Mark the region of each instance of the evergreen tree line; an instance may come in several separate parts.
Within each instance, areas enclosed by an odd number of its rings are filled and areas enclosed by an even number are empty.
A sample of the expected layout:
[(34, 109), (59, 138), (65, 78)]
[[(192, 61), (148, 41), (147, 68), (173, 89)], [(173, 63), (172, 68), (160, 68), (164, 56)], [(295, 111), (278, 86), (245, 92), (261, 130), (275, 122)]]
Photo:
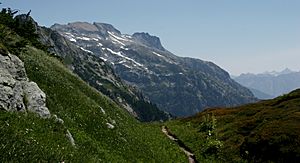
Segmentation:
[[(17, 15), (18, 11), (19, 10), (14, 10), (10, 8), (2, 8), (2, 9), (0, 13), (0, 31), (1, 29), (0, 38), (1, 44), (8, 48), (7, 50), (13, 52), (17, 54), (29, 44), (39, 49), (46, 51), (48, 48), (39, 41), (39, 36), (37, 32), (37, 26), (36, 24), (30, 16), (30, 11), (26, 14), (21, 14)], [(18, 42), (11, 42), (10, 36), (11, 38), (12, 36), (13, 35), (17, 35), (21, 37)]]

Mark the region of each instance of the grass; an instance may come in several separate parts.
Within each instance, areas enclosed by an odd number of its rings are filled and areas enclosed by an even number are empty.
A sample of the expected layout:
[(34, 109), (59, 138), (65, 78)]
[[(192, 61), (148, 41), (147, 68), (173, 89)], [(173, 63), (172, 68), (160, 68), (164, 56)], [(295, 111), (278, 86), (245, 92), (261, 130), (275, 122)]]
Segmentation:
[(72, 146), (67, 140), (65, 135), (66, 129), (62, 124), (58, 123), (53, 119), (42, 119), (33, 114), (15, 113), (6, 112), (0, 111), (0, 139), (1, 143), (0, 150), (0, 162), (36, 162), (37, 160), (40, 162), (46, 162), (63, 161), (65, 158), (70, 160), (73, 156), (75, 150)]
[[(139, 122), (109, 99), (88, 85), (71, 72), (57, 59), (48, 55), (42, 51), (29, 47), (19, 56), (24, 62), (27, 74), (30, 80), (36, 82), (39, 86), (47, 95), (47, 106), (52, 114), (56, 114), (60, 118), (64, 120), (64, 125), (58, 124), (52, 119), (42, 119), (30, 114), (0, 112), (1, 124), (1, 145), (0, 150), (1, 162), (11, 161), (16, 162), (59, 162), (63, 160), (67, 162), (170, 162), (174, 161), (183, 162), (187, 159), (177, 146), (163, 135), (158, 124), (143, 124)], [(76, 145), (74, 148), (65, 136), (67, 128), (71, 132), (75, 140)], [(108, 128), (108, 123), (114, 125), (114, 129)], [(39, 144), (32, 144), (35, 142), (39, 142)], [(105, 112), (101, 112), (101, 107)], [(25, 133), (28, 130), (30, 134)]]
[[(206, 110), (192, 117), (177, 120), (165, 123), (170, 129), (170, 130), (190, 148), (191, 148), (200, 162), (287, 162), (300, 162), (300, 90), (296, 90), (288, 94), (275, 99), (233, 108), (218, 108)], [(204, 117), (208, 115), (214, 115), (217, 121), (215, 131), (215, 139), (220, 141), (221, 145), (213, 152), (207, 151), (209, 140), (208, 132), (202, 131), (202, 127), (206, 122)]]

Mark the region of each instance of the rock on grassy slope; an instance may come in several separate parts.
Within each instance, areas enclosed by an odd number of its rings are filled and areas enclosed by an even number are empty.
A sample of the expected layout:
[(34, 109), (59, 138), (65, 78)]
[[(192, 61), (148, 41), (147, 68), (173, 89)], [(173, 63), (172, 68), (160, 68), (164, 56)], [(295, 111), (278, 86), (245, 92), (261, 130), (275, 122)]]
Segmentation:
[(36, 83), (32, 82), (28, 79), (25, 71), (24, 64), (17, 56), (7, 53), (2, 52), (0, 55), (0, 108), (9, 111), (17, 111), (26, 112), (28, 111), (36, 113), (42, 117), (50, 117), (50, 113), (48, 109), (45, 105), (46, 105), (46, 96), (44, 92), (40, 89)]
[[(47, 95), (47, 106), (52, 114), (55, 114), (64, 120), (64, 124), (58, 123), (53, 119), (41, 119), (31, 114), (23, 114), (4, 112), (0, 111), (0, 119), (3, 123), (0, 126), (1, 144), (0, 149), (1, 161), (64, 161), (87, 162), (119, 162), (125, 162), (140, 161), (144, 162), (159, 161), (168, 162), (172, 160), (181, 160), (185, 159), (176, 146), (167, 139), (161, 132), (159, 126), (142, 124), (133, 118), (126, 112), (118, 107), (115, 103), (89, 86), (72, 73), (59, 62), (56, 58), (50, 57), (45, 52), (29, 47), (21, 54), (21, 58), (24, 62), (29, 79), (34, 80)], [(65, 135), (66, 128), (68, 128), (73, 135), (76, 143), (76, 147), (72, 147)]]
[[(175, 144), (170, 141), (162, 134), (158, 125), (143, 124), (139, 122), (123, 109), (122, 109), (110, 99), (88, 85), (77, 76), (75, 75), (56, 58), (51, 56), (43, 51), (36, 49), (31, 45), (39, 45), (34, 38), (30, 40), (20, 36), (11, 27), (7, 27), (2, 24), (4, 21), (0, 21), (0, 52), (10, 52), (16, 54), (24, 62), (24, 66), (27, 74), (26, 82), (31, 81), (35, 82), (39, 87), (47, 96), (46, 105), (52, 115), (57, 115), (44, 119), (31, 112), (26, 113), (22, 112), (7, 112), (4, 107), (0, 107), (0, 162), (107, 162), (169, 162), (176, 160), (182, 162), (187, 159), (180, 151)], [(75, 147), (70, 141), (69, 133), (71, 132), (75, 141)], [(2, 68), (7, 72), (10, 67), (6, 67), (1, 63)], [(4, 82), (0, 87), (7, 86), (8, 82)], [(6, 61), (15, 57), (11, 56), (5, 59)], [(30, 102), (24, 99), (23, 103)], [(4, 75), (1, 72), (1, 79)], [(0, 14), (1, 20), (3, 15)]]
[(300, 90), (296, 90), (290, 93), (271, 100), (263, 101), (256, 103), (233, 108), (219, 108), (206, 110), (192, 117), (166, 123), (170, 130), (190, 148), (201, 162), (209, 162), (212, 160), (219, 162), (240, 162), (244, 161), (255, 162), (300, 162)]

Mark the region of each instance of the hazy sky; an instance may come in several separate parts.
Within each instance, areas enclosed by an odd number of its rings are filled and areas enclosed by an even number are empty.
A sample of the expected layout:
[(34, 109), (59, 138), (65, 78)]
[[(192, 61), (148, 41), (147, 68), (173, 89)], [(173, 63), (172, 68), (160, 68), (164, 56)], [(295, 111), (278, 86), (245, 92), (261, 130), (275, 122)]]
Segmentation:
[(0, 0), (3, 4), (0, 7), (11, 7), (25, 13), (31, 9), (31, 14), (40, 25), (49, 26), (55, 23), (66, 23), (76, 21), (99, 22), (103, 22), (112, 24), (123, 33), (130, 34), (143, 31), (160, 37), (165, 48), (177, 55), (193, 57), (214, 62), (232, 74), (239, 74), (245, 72), (260, 72), (274, 70), (281, 70), (287, 67), (294, 70), (300, 71), (300, 0), (184, 0), (105, 0), (25, 0)]

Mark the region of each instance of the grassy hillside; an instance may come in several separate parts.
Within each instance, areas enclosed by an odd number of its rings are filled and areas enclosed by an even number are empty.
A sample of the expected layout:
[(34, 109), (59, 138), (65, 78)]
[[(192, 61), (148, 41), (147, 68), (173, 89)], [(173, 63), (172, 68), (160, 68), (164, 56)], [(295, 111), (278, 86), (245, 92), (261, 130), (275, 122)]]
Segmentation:
[[(32, 43), (25, 38), (19, 36), (10, 28), (0, 23), (1, 30), (0, 33), (1, 38), (0, 45), (1, 53), (16, 52), (24, 62), (27, 74), (30, 80), (35, 81), (39, 86), (47, 95), (47, 105), (52, 115), (56, 114), (60, 118), (64, 120), (64, 124), (59, 123), (54, 118), (46, 119), (42, 119), (34, 114), (16, 113), (6, 112), (0, 109), (0, 162), (59, 162), (63, 161), (68, 162), (170, 162), (176, 160), (181, 163), (186, 160), (185, 156), (174, 143), (170, 141), (162, 133), (159, 125), (153, 124), (142, 124), (135, 119), (109, 99), (101, 94), (93, 88), (89, 86), (78, 77), (68, 70), (60, 61), (55, 58), (51, 57), (45, 52), (32, 47)], [(72, 146), (66, 135), (68, 129), (71, 132), (75, 140), (75, 146)]]
[[(43, 119), (34, 114), (28, 113), (7, 112), (0, 109), (0, 162), (112, 162), (170, 162), (175, 160), (181, 162), (186, 160), (185, 156), (173, 142), (169, 141), (161, 131), (160, 126), (155, 124), (142, 124), (108, 98), (89, 86), (62, 64), (58, 59), (51, 56), (38, 48), (47, 48), (39, 43), (33, 29), (33, 24), (22, 22), (22, 16), (16, 16), (21, 19), (13, 19), (15, 12), (9, 9), (3, 9), (0, 13), (0, 53), (3, 55), (9, 52), (19, 56), (24, 63), (27, 74), (30, 80), (36, 82), (39, 86), (47, 95), (47, 106), (53, 117), (48, 119)], [(66, 135), (68, 129), (71, 132), (74, 138), (76, 146), (72, 146)], [(64, 121), (63, 124), (57, 121), (53, 115), (56, 115)]]
[(288, 94), (275, 99), (233, 108), (219, 108), (206, 110), (193, 117), (177, 120), (166, 123), (172, 133), (176, 135), (180, 139), (195, 153), (199, 161), (206, 162), (210, 162), (214, 160), (218, 162), (242, 162), (246, 161), (253, 162), (300, 162), (300, 90), (296, 90)]
[[(175, 145), (166, 138), (161, 132), (159, 126), (142, 124), (137, 121), (111, 101), (86, 84), (67, 69), (57, 60), (48, 56), (42, 51), (32, 48), (28, 48), (27, 51), (20, 56), (25, 63), (25, 68), (30, 79), (38, 83), (39, 87), (47, 94), (47, 105), (51, 113), (56, 115), (64, 120), (64, 127), (69, 129), (75, 139), (76, 147), (72, 148), (66, 143), (68, 140), (57, 142), (50, 138), (45, 143), (46, 148), (52, 152), (56, 147), (60, 147), (59, 152), (53, 152), (55, 156), (49, 156), (49, 158), (59, 160), (70, 160), (82, 162), (91, 161), (118, 161), (122, 162), (143, 161), (159, 161), (168, 162), (171, 160), (180, 160), (185, 159), (184, 156)], [(19, 156), (28, 160), (35, 159), (30, 153)], [(50, 128), (55, 124), (49, 123), (49, 127), (43, 130), (50, 130), (49, 134), (55, 131), (60, 132)], [(60, 135), (54, 135), (55, 139), (61, 140), (64, 137)], [(37, 135), (43, 139), (49, 137), (38, 134), (42, 131), (38, 131)], [(36, 158), (48, 161), (46, 157), (40, 156)], [(30, 121), (25, 115), (19, 115), (21, 117)], [(115, 128), (110, 128), (110, 123)], [(14, 141), (22, 140), (22, 137)], [(33, 125), (33, 132), (36, 131)], [(44, 135), (48, 135), (45, 131)], [(70, 148), (72, 150), (64, 150)]]

